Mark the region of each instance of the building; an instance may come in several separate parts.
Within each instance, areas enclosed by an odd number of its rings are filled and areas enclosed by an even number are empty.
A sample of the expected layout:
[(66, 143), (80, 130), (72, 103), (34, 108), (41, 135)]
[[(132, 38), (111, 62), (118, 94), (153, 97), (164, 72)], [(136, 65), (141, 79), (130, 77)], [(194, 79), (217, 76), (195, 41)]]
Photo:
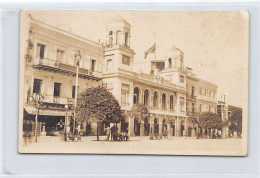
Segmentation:
[(229, 130), (230, 130), (229, 134), (231, 134), (228, 136), (235, 137), (242, 137), (242, 108), (231, 105), (226, 106), (228, 107), (229, 126)]
[[(125, 119), (118, 126), (120, 131), (126, 132), (131, 136), (150, 135), (151, 133), (160, 134), (166, 130), (169, 136), (195, 136), (199, 132), (198, 126), (193, 123), (194, 118), (198, 119), (200, 113), (208, 111), (217, 113), (217, 101), (216, 96), (217, 90), (217, 86), (210, 82), (200, 79), (193, 73), (191, 68), (184, 66), (184, 53), (178, 48), (173, 45), (165, 52), (163, 59), (157, 59), (154, 53), (156, 49), (156, 44), (146, 51), (143, 70), (136, 72), (134, 67), (135, 59), (135, 51), (130, 47), (131, 33), (131, 25), (124, 19), (120, 17), (116, 17), (107, 24), (107, 40), (106, 44), (100, 44), (76, 35), (56, 28), (31, 18), (27, 24), (28, 38), (24, 52), (24, 72), (25, 70), (23, 91), (24, 117), (24, 130), (29, 130), (34, 132), (36, 116), (38, 111), (38, 135), (58, 135), (64, 128), (65, 122), (73, 121), (70, 106), (74, 105), (75, 99), (77, 62), (75, 56), (76, 51), (80, 51), (81, 59), (79, 63), (79, 81), (78, 88), (79, 92), (89, 87), (94, 87), (101, 84), (114, 95), (119, 102)], [(133, 105), (138, 103), (146, 105), (150, 113), (150, 117), (144, 119), (140, 123), (138, 118), (132, 118), (130, 114)], [(92, 134), (96, 133), (94, 123), (89, 123), (85, 122), (81, 124), (81, 131), (85, 134)], [(100, 131), (104, 132), (104, 124)]]
[[(34, 132), (35, 128), (35, 121), (37, 111), (38, 113), (38, 135), (58, 135), (64, 128), (65, 122), (71, 120), (72, 114), (70, 108), (74, 103), (76, 87), (75, 83), (76, 79), (77, 62), (75, 59), (75, 54), (79, 49), (81, 57), (79, 63), (78, 86), (78, 91), (84, 90), (85, 88), (97, 86), (100, 84), (102, 77), (102, 71), (103, 53), (104, 49), (103, 45), (75, 35), (71, 33), (61, 30), (36, 20), (30, 17), (25, 28), (26, 32), (28, 32), (28, 39), (25, 46), (24, 53), (24, 74), (23, 98), (24, 114), (23, 127), (24, 131), (30, 131)], [(88, 123), (83, 123), (81, 127), (84, 132), (91, 133), (91, 127), (86, 124)], [(66, 115), (68, 119), (65, 121)]]
[[(115, 17), (107, 26), (107, 44), (105, 50), (105, 55), (103, 66), (103, 82), (106, 83), (107, 89), (112, 92), (119, 102), (124, 113), (125, 119), (123, 127), (131, 136), (148, 135), (151, 130), (155, 133), (161, 134), (165, 128), (171, 136), (192, 136), (192, 130), (194, 126), (191, 119), (197, 118), (200, 112), (210, 111), (216, 113), (217, 101), (216, 97), (217, 87), (216, 85), (198, 78), (192, 73), (190, 68), (184, 66), (184, 54), (181, 50), (174, 46), (170, 47), (168, 51), (166, 51), (164, 59), (156, 59), (154, 52), (156, 47), (155, 44), (145, 52), (145, 61), (143, 70), (138, 72), (134, 72), (135, 52), (130, 46), (131, 30), (131, 25), (124, 19), (120, 17)], [(151, 114), (150, 118), (145, 119), (139, 123), (137, 118), (131, 118), (129, 113), (133, 105), (138, 103), (146, 105)]]

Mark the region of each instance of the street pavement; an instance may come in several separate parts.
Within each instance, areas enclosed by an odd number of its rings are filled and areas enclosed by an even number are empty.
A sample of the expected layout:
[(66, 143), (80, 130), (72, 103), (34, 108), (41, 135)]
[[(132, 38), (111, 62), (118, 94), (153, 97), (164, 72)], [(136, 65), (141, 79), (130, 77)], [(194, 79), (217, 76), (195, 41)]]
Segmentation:
[(31, 143), (24, 144), (19, 148), (20, 152), (27, 153), (83, 153), (96, 154), (100, 153), (107, 154), (155, 154), (172, 155), (170, 154), (179, 155), (231, 155), (235, 156), (240, 155), (245, 155), (247, 148), (242, 144), (243, 140), (240, 138), (212, 139), (196, 139), (189, 137), (171, 137), (168, 139), (154, 140), (150, 140), (148, 136), (138, 137), (131, 137), (129, 141), (106, 141), (106, 136), (100, 136), (100, 141), (96, 141), (96, 136), (87, 136), (81, 137), (81, 141), (73, 141), (66, 142), (62, 141), (61, 137), (49, 136), (39, 136), (37, 143), (32, 140), (31, 139)]

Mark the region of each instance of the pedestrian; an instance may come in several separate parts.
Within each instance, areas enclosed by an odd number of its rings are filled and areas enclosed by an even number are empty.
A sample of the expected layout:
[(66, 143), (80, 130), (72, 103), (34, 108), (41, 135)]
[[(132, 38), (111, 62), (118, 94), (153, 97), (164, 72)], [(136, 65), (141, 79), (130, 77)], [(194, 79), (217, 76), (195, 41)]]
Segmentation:
[(221, 130), (218, 130), (218, 138), (221, 139), (221, 132), (222, 134)]
[(105, 140), (109, 141), (110, 134), (110, 130), (111, 130), (109, 126), (106, 128), (107, 139)]

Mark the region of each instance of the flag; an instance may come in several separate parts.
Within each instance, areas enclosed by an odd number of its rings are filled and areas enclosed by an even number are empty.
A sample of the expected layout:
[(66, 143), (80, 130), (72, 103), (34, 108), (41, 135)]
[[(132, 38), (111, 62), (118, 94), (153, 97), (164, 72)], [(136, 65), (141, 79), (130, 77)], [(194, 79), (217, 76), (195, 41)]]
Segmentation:
[(144, 52), (145, 58), (146, 60), (147, 55), (150, 53), (155, 53), (156, 49), (156, 43), (154, 43), (152, 47), (149, 48), (149, 49)]

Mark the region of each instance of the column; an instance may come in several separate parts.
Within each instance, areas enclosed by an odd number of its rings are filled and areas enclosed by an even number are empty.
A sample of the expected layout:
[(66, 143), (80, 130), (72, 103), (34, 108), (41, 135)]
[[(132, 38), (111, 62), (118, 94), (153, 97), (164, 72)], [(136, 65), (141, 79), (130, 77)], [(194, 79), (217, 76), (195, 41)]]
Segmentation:
[(186, 117), (184, 119), (184, 123), (185, 135), (187, 138), (188, 134), (188, 118)]
[(141, 121), (140, 124), (140, 136), (144, 136), (144, 121)]
[(179, 126), (178, 121), (179, 123), (179, 117), (176, 117), (175, 120), (175, 136), (179, 136)]

